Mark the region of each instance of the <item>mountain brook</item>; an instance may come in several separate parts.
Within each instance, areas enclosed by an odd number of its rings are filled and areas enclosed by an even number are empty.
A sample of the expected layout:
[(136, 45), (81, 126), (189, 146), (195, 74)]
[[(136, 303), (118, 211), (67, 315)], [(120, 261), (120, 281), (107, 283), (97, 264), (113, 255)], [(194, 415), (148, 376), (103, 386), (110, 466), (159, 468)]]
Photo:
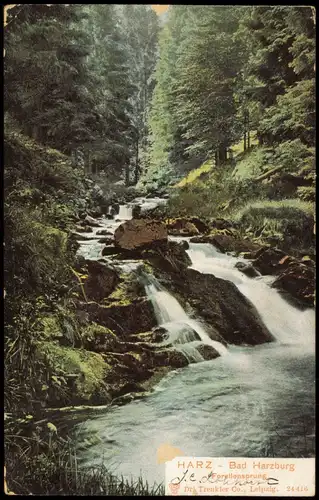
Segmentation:
[[(74, 434), (79, 445), (81, 467), (104, 462), (110, 470), (127, 477), (138, 477), (141, 473), (150, 483), (163, 481), (164, 466), (157, 463), (157, 449), (165, 442), (182, 449), (187, 456), (245, 456), (249, 457), (272, 456), (299, 456), (306, 451), (312, 453), (314, 446), (314, 386), (315, 374), (314, 351), (314, 312), (311, 308), (301, 311), (286, 302), (270, 285), (273, 278), (259, 276), (251, 279), (234, 267), (239, 259), (220, 252), (210, 244), (190, 243), (188, 251), (193, 269), (233, 282), (244, 296), (248, 298), (257, 309), (261, 318), (276, 340), (272, 342), (256, 346), (230, 346), (226, 349), (221, 343), (211, 340), (200, 322), (188, 316), (179, 302), (151, 276), (145, 287), (154, 307), (158, 323), (168, 330), (168, 343), (172, 343), (192, 362), (186, 367), (169, 373), (146, 398), (91, 415), (75, 427)], [(81, 242), (79, 253), (90, 259), (100, 259), (103, 246), (97, 242), (95, 227), (93, 233), (88, 234), (91, 240)], [(201, 343), (211, 344), (221, 355), (216, 359), (205, 362), (195, 347)], [(103, 228), (113, 233), (120, 222), (101, 220)], [(116, 263), (124, 268), (136, 268), (138, 261)], [(120, 207), (121, 217), (131, 218), (131, 209)], [(91, 446), (81, 447), (81, 442), (93, 436), (95, 440)], [(177, 242), (190, 238), (169, 237)]]

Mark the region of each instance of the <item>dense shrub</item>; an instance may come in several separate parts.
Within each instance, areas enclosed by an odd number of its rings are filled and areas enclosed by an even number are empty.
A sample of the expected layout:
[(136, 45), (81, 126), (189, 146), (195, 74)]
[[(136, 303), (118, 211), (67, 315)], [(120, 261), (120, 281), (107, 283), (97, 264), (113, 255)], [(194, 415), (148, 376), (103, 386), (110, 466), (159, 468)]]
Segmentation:
[(309, 253), (313, 253), (314, 241), (314, 205), (297, 199), (287, 199), (278, 201), (264, 201), (251, 203), (233, 215), (234, 219), (240, 224), (243, 234), (250, 234), (261, 238), (273, 240), (277, 239), (279, 246), (290, 253), (296, 253), (300, 252)]
[[(33, 415), (26, 415), (18, 421), (6, 423), (6, 434), (11, 439), (6, 439), (5, 447), (6, 453), (6, 472), (8, 488), (16, 494), (25, 495), (51, 495), (108, 496), (147, 496), (164, 495), (164, 485), (149, 484), (140, 477), (136, 480), (129, 480), (122, 477), (117, 477), (115, 473), (108, 470), (103, 464), (86, 468), (81, 467), (77, 458), (76, 448), (61, 432), (58, 424), (54, 424), (47, 419), (36, 420)], [(20, 428), (20, 435), (15, 435), (17, 422)], [(20, 427), (25, 428), (22, 433)], [(12, 435), (16, 436), (12, 440)]]

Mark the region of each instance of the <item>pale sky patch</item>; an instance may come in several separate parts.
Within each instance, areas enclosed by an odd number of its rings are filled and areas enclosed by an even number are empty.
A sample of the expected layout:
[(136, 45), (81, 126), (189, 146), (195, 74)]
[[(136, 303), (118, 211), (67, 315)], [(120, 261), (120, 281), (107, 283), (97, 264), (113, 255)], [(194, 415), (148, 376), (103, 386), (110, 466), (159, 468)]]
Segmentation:
[(160, 15), (166, 12), (169, 7), (169, 5), (163, 5), (159, 4), (157, 5), (151, 5), (154, 11), (159, 15)]

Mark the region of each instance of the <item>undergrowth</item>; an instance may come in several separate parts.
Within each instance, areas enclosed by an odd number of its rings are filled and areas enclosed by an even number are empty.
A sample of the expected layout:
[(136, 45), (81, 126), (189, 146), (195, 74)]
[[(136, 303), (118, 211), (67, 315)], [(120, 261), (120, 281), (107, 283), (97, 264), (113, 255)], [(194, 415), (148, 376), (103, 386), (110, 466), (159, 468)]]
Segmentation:
[[(31, 414), (19, 420), (20, 431), (16, 431), (17, 427), (7, 424), (5, 451), (6, 472), (8, 489), (18, 495), (42, 495), (125, 496), (152, 496), (164, 494), (164, 485), (151, 485), (140, 477), (134, 480), (125, 479), (108, 470), (103, 463), (99, 466), (83, 467), (79, 462), (75, 447), (70, 440), (60, 436), (58, 430), (54, 424), (44, 419), (34, 422)], [(21, 432), (22, 425), (26, 428)]]
[(275, 147), (256, 147), (244, 152), (239, 149), (235, 159), (229, 160), (216, 169), (208, 160), (199, 168), (191, 172), (173, 188), (164, 215), (172, 217), (195, 216), (207, 219), (219, 217), (229, 218), (238, 222), (243, 235), (258, 238), (267, 243), (277, 244), (287, 251), (313, 253), (314, 241), (313, 235), (315, 179), (313, 150), (305, 146), (298, 140), (285, 142)]
[(314, 204), (297, 199), (285, 199), (281, 200), (271, 201), (268, 200), (253, 202), (233, 213), (233, 219), (239, 224), (242, 234), (263, 239), (267, 242), (276, 244), (291, 254), (306, 253), (304, 254), (313, 253), (315, 241), (314, 230)]

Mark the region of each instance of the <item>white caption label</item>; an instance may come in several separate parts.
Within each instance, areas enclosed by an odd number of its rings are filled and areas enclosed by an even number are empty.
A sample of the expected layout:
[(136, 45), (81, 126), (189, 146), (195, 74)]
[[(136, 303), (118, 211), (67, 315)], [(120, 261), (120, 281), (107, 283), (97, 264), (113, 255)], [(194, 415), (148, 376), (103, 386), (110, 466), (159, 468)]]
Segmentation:
[(309, 458), (277, 458), (218, 458), (177, 457), (165, 464), (165, 494), (171, 496), (183, 495), (242, 496), (280, 496), (287, 497), (300, 496), (310, 497), (315, 495), (315, 458)]

